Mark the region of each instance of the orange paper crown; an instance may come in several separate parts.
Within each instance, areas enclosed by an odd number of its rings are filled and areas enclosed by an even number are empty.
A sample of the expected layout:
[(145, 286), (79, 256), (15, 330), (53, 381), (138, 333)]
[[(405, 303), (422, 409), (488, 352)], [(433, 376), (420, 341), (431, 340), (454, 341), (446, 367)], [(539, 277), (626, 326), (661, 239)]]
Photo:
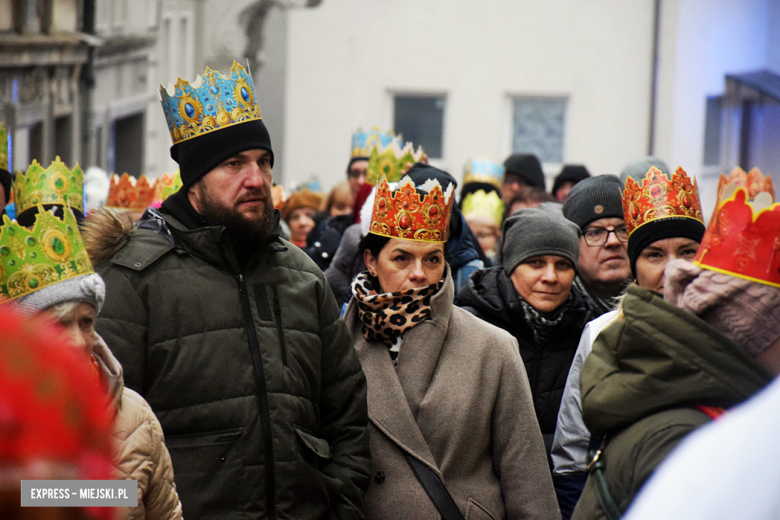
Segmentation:
[[(698, 266), (760, 283), (780, 287), (780, 204), (775, 203), (771, 178), (762, 176), (756, 168), (744, 177), (744, 171), (735, 169), (729, 177), (721, 176), (716, 209), (701, 243), (695, 262)], [(758, 172), (751, 181), (744, 182), (753, 172)]]
[[(384, 176), (377, 188), (369, 231), (376, 235), (427, 242), (446, 242), (454, 198), (452, 194), (454, 185), (450, 184), (444, 193), (439, 183), (433, 179), (416, 188), (410, 177), (406, 176), (399, 182), (397, 190), (392, 191), (387, 180)], [(417, 188), (428, 193), (423, 196), (417, 193)]]
[(696, 184), (692, 182), (684, 170), (679, 166), (670, 179), (655, 167), (651, 167), (640, 185), (630, 177), (627, 179), (623, 193), (623, 205), (625, 221), (629, 236), (637, 229), (647, 223), (660, 219), (672, 217), (680, 217), (689, 218), (703, 222), (701, 205)]
[(121, 176), (113, 175), (111, 179), (110, 185), (105, 207), (114, 208), (121, 208), (142, 211), (151, 205), (154, 200), (155, 192), (154, 183), (150, 183), (144, 174), (136, 180), (126, 173)]

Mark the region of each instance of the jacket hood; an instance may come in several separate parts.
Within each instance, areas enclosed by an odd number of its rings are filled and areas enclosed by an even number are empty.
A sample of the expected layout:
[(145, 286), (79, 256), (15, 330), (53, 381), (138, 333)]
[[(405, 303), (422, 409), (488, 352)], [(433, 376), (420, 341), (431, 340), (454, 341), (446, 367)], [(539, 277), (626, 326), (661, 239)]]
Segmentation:
[(457, 293), (456, 304), (461, 307), (470, 307), (476, 310), (481, 316), (493, 316), (505, 321), (510, 321), (513, 315), (520, 311), (516, 293), (510, 279), (505, 275), (502, 266), (476, 271), (470, 276), (466, 286)]
[(452, 235), (447, 242), (448, 263), (456, 271), (473, 260), (481, 259), (483, 263), (487, 260), (483, 252), (481, 255), (481, 247), (468, 226), (461, 212), (455, 207), (453, 207), (452, 219), (457, 221), (459, 225), (456, 226), (451, 224)]
[(581, 379), (583, 420), (592, 434), (601, 435), (624, 428), (647, 416), (669, 408), (702, 405), (728, 408), (745, 400), (756, 393), (773, 379), (771, 374), (743, 351), (740, 347), (701, 319), (665, 301), (655, 293), (631, 284), (622, 303), (623, 318), (615, 322), (600, 334), (583, 366)]
[(82, 239), (94, 268), (96, 268), (110, 259), (126, 244), (135, 232), (132, 219), (128, 212), (103, 209), (91, 215), (84, 223), (82, 227)]

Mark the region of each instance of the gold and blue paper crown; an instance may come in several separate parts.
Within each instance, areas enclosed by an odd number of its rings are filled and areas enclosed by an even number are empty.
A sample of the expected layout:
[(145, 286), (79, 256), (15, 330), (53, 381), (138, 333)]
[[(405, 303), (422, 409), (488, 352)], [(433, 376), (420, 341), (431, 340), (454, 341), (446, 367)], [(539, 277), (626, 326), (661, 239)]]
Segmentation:
[(360, 128), (352, 135), (352, 142), (351, 157), (369, 157), (373, 149), (379, 146), (385, 148), (389, 146), (391, 142), (395, 141), (402, 145), (401, 137), (395, 135), (394, 131), (392, 130), (382, 134), (377, 126), (372, 126), (367, 132)]
[(9, 172), (8, 142), (8, 137), (7, 132), (3, 124), (0, 122), (0, 168)]
[(12, 189), (14, 196), (16, 215), (20, 215), (24, 212), (39, 205), (57, 205), (68, 206), (79, 211), (84, 215), (84, 179), (82, 170), (77, 163), (71, 171), (58, 157), (45, 169), (34, 159), (26, 173), (20, 173), (16, 175)]
[(63, 219), (58, 218), (38, 204), (38, 210), (33, 227), (29, 230), (3, 215), (3, 224), (0, 228), (0, 304), (31, 293), (56, 283), (82, 275), (91, 274), (94, 270), (81, 237), (75, 216), (69, 207), (65, 207)]
[(170, 85), (167, 89), (160, 85), (160, 97), (164, 113), (174, 145), (192, 138), (236, 124), (263, 119), (256, 98), (252, 77), (241, 65), (234, 61), (228, 78), (207, 67), (202, 77), (198, 76), (192, 84), (179, 78), (175, 86)]
[(500, 188), (504, 173), (504, 167), (494, 162), (483, 156), (481, 156), (476, 159), (469, 159), (464, 168), (464, 176), (463, 185), (475, 182), (487, 183)]

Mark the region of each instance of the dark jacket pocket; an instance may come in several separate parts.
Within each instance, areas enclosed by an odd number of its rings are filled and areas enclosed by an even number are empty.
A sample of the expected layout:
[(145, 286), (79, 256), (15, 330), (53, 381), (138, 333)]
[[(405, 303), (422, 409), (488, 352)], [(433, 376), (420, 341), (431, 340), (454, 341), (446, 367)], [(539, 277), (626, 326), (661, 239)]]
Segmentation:
[(315, 436), (301, 427), (292, 425), (299, 440), (299, 449), (302, 460), (297, 462), (296, 479), (298, 483), (295, 492), (295, 509), (300, 518), (321, 518), (325, 516), (333, 503), (337, 500), (343, 486), (343, 482), (335, 478), (328, 476), (320, 470), (332, 459), (331, 449), (327, 440)]
[[(166, 436), (166, 445), (170, 453), (174, 470), (174, 478), (185, 518), (197, 518), (208, 511), (209, 518), (229, 518), (244, 510), (246, 500), (243, 479), (243, 460), (239, 442), (244, 428), (232, 429), (199, 434), (173, 435)], [(230, 495), (219, 491), (225, 489), (232, 489)]]
[(320, 458), (325, 459), (330, 459), (332, 456), (331, 448), (327, 440), (317, 437), (297, 426), (293, 425), (293, 427), (299, 439), (302, 441), (303, 445)]

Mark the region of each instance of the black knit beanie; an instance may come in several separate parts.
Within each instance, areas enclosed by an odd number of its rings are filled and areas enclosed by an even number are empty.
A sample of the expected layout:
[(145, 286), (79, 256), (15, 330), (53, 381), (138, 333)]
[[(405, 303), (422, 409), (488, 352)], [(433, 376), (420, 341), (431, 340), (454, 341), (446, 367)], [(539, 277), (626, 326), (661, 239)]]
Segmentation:
[(171, 156), (179, 165), (183, 187), (185, 191), (201, 178), (219, 165), (223, 161), (241, 152), (252, 149), (262, 149), (268, 151), (271, 155), (271, 166), (273, 166), (274, 158), (269, 134), (262, 120), (252, 120), (242, 123), (228, 126), (173, 145), (170, 150)]
[(567, 183), (571, 183), (574, 185), (590, 177), (590, 174), (584, 166), (580, 165), (565, 165), (557, 177), (555, 178), (551, 192), (554, 197), (557, 191), (563, 187)]
[(701, 242), (706, 229), (703, 223), (692, 218), (682, 217), (667, 217), (645, 223), (631, 233), (628, 240), (627, 251), (633, 276), (636, 280), (636, 262), (638, 257), (645, 248), (657, 241), (670, 238), (687, 238)]
[(541, 164), (538, 158), (532, 154), (513, 154), (504, 161), (505, 173), (505, 179), (507, 174), (512, 174), (518, 176), (520, 180), (529, 186), (545, 189), (545, 179)]
[(368, 161), (370, 158), (366, 156), (355, 156), (350, 158), (350, 160), (346, 169), (346, 171), (348, 174), (352, 166), (355, 162), (362, 161)]
[(569, 260), (576, 269), (579, 255), (579, 236), (580, 232), (577, 226), (562, 216), (559, 211), (543, 205), (537, 208), (526, 208), (518, 210), (505, 220), (502, 229), (503, 239), (502, 243), (503, 263), (505, 272), (509, 277), (517, 266), (526, 260), (535, 256), (550, 255), (560, 256)]
[(579, 226), (582, 231), (587, 225), (596, 220), (604, 218), (624, 218), (622, 202), (622, 186), (618, 178), (612, 175), (598, 175), (581, 181), (572, 188), (563, 206), (562, 210), (565, 217)]
[(457, 182), (454, 177), (444, 171), (422, 162), (418, 162), (411, 166), (404, 175), (409, 176), (416, 186), (420, 186), (430, 179), (438, 181), (442, 189), (442, 193), (447, 191), (449, 184), (453, 184), (453, 193), (457, 186)]

